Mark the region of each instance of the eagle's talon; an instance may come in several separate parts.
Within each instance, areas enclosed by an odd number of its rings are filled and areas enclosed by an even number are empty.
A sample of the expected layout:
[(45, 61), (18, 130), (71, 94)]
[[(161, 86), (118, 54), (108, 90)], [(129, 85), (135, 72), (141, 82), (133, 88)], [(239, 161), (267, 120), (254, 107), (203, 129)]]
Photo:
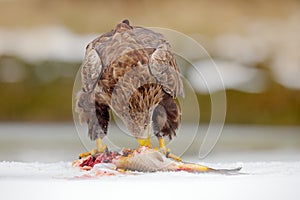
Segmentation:
[(107, 146), (105, 145), (106, 146), (105, 151), (106, 154), (109, 154), (110, 153)]
[(182, 159), (174, 154), (173, 154), (169, 152), (168, 152), (166, 156), (168, 157), (166, 158), (170, 158), (176, 161), (181, 162), (182, 162)]
[(81, 159), (89, 156), (92, 155), (91, 152), (90, 150), (90, 152), (86, 152), (82, 153), (79, 155), (79, 159)]
[(91, 155), (92, 156), (103, 153), (109, 153), (109, 151), (107, 147), (106, 146), (105, 144), (104, 147), (100, 149), (96, 148), (91, 150), (91, 151), (83, 153), (82, 152), (79, 156), (79, 159), (84, 158)]
[(160, 147), (162, 148), (155, 148), (153, 149), (157, 150), (166, 156), (166, 158), (169, 158), (179, 162), (183, 161), (182, 160), (182, 159), (174, 154), (172, 154), (170, 149), (165, 147), (164, 148)]
[(92, 150), (88, 152), (82, 153), (79, 155), (79, 159), (84, 158), (91, 155), (93, 156), (99, 153), (109, 153), (108, 147), (107, 146), (102, 144), (102, 140), (99, 138), (96, 139), (97, 147), (98, 148), (92, 149)]
[(159, 151), (165, 155), (167, 156), (170, 152), (171, 150), (168, 148), (164, 147), (160, 147), (159, 149), (158, 147), (158, 151)]
[(166, 152), (166, 154), (165, 154), (168, 159), (169, 157), (170, 152)]
[(165, 143), (163, 137), (160, 137), (158, 138), (159, 142), (159, 147), (160, 145), (159, 151), (164, 154), (167, 158), (170, 158), (177, 161), (181, 162), (182, 160), (181, 158), (171, 153), (171, 150), (168, 148), (166, 148)]

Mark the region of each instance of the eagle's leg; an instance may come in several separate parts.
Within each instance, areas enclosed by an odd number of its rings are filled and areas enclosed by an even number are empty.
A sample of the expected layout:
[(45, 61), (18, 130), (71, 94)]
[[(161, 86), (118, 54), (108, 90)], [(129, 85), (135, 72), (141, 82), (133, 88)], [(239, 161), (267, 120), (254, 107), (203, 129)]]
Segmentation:
[(139, 146), (143, 146), (151, 148), (152, 147), (151, 140), (149, 136), (146, 137), (148, 138), (139, 138), (137, 139), (139, 144), (141, 145)]
[(108, 150), (107, 146), (102, 143), (102, 139), (107, 133), (108, 126), (109, 120), (109, 106), (103, 103), (99, 102), (96, 101), (95, 105), (96, 111), (95, 109), (95, 113), (92, 118), (88, 121), (89, 133), (90, 139), (96, 141), (96, 148), (88, 152), (82, 153), (78, 156), (81, 158), (91, 155), (96, 155), (94, 154), (101, 153), (109, 151)]
[(102, 139), (101, 138), (97, 138), (96, 141), (96, 145), (98, 146), (94, 149), (93, 149), (90, 151), (82, 153), (79, 156), (79, 158), (83, 158), (88, 156), (90, 155), (94, 155), (98, 153), (108, 152), (108, 150), (107, 146), (102, 143)]
[(150, 148), (152, 147), (150, 135), (150, 130), (151, 130), (150, 126), (148, 126), (147, 137), (145, 138), (137, 138), (137, 140), (140, 145), (141, 146), (145, 146)]
[(95, 149), (97, 154), (97, 152), (102, 152), (100, 153), (104, 152), (107, 152), (108, 150), (107, 146), (102, 143), (102, 139), (101, 138), (97, 138), (96, 141), (97, 148)]
[(159, 150), (168, 157), (181, 162), (181, 158), (171, 153), (170, 154), (170, 149), (166, 147), (165, 143), (164, 136), (168, 136), (171, 140), (173, 138), (171, 137), (176, 135), (175, 131), (178, 127), (180, 118), (179, 109), (175, 101), (171, 96), (168, 95), (167, 94), (155, 109), (152, 116), (154, 133), (158, 139), (159, 143)]
[(164, 138), (160, 136), (158, 136), (159, 146), (160, 151), (166, 154), (168, 153), (166, 152), (170, 152), (170, 149), (166, 148)]
[(93, 149), (90, 151), (82, 153), (79, 155), (79, 159), (86, 157), (90, 155), (94, 155), (98, 153), (101, 153), (108, 152), (108, 150), (107, 146), (102, 143), (102, 139), (101, 138), (97, 138), (96, 141), (96, 146), (98, 146), (94, 149)]

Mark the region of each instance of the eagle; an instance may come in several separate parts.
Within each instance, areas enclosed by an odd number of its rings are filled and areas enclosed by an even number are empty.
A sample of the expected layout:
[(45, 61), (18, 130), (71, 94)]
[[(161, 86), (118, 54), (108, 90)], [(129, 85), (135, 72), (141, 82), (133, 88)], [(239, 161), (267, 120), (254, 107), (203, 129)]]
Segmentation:
[(183, 85), (177, 64), (169, 43), (163, 35), (149, 29), (137, 26), (131, 26), (128, 20), (124, 20), (112, 30), (95, 39), (87, 45), (85, 56), (81, 69), (81, 75), (82, 89), (77, 93), (76, 107), (75, 111), (79, 114), (80, 124), (88, 124), (88, 135), (91, 140), (96, 142), (97, 147), (89, 152), (80, 154), (81, 157), (107, 151), (107, 146), (101, 142), (107, 134), (111, 110), (120, 118), (130, 132), (137, 140), (140, 146), (152, 147), (150, 139), (150, 131), (159, 139), (159, 148), (166, 156), (170, 155), (170, 150), (165, 147), (164, 137), (168, 137), (171, 140), (176, 134), (180, 121), (181, 111), (175, 99), (179, 96), (184, 96)]

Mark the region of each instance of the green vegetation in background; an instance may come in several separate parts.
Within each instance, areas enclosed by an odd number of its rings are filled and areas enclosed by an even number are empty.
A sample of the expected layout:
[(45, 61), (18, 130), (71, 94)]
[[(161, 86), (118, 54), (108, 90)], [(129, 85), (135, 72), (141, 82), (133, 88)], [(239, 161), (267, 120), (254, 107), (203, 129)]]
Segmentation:
[[(0, 57), (0, 70), (8, 59), (17, 63), (24, 68), (25, 77), (21, 81), (10, 83), (0, 82), (0, 89), (1, 93), (0, 104), (0, 121), (24, 121), (49, 122), (72, 121), (72, 91), (76, 73), (81, 63), (74, 63), (44, 62), (33, 64), (26, 63), (24, 61), (9, 57)], [(274, 82), (270, 82), (268, 90), (263, 93), (253, 94), (229, 90), (226, 94), (227, 96), (227, 111), (226, 122), (231, 123), (271, 124), (286, 125), (300, 125), (300, 92), (295, 90), (290, 90), (283, 87)], [(200, 122), (209, 122), (211, 107), (209, 95), (197, 94), (199, 102), (201, 119)]]
[[(255, 94), (247, 93), (231, 90), (226, 91), (227, 101), (227, 109), (226, 122), (231, 123), (254, 124), (284, 125), (300, 125), (300, 92), (295, 90), (289, 90), (281, 86), (274, 82), (273, 81), (270, 85), (268, 90), (263, 93), (259, 93)], [(198, 94), (198, 99), (201, 110), (201, 122), (209, 122), (211, 113), (210, 96)]]
[(4, 56), (0, 58), (0, 69), (4, 68), (3, 64), (8, 63), (4, 60), (9, 60), (23, 69), (24, 77), (20, 82), (2, 82), (0, 79), (0, 89), (1, 93), (0, 104), (0, 121), (69, 121), (72, 119), (71, 101), (72, 103), (72, 89), (76, 73), (81, 63), (75, 63), (71, 64), (67, 63), (51, 62), (43, 62), (34, 64), (30, 64), (18, 59)]

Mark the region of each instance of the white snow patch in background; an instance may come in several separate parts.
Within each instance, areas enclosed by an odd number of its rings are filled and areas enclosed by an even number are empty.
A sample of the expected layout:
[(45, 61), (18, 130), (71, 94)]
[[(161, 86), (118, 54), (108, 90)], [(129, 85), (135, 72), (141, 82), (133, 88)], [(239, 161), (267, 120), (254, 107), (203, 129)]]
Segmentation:
[(32, 62), (36, 61), (53, 60), (63, 61), (68, 62), (75, 62), (82, 61), (84, 56), (85, 48), (87, 44), (97, 37), (97, 35), (78, 35), (73, 33), (64, 27), (58, 26), (52, 26), (50, 27), (43, 27), (32, 29), (13, 29), (9, 30), (5, 29), (0, 29), (0, 55), (14, 55), (20, 57), (25, 60)]
[(283, 47), (283, 52), (279, 52), (277, 53), (281, 55), (277, 55), (274, 59), (272, 63), (273, 67), (272, 69), (272, 73), (275, 79), (276, 80), (281, 84), (289, 88), (294, 89), (300, 89), (300, 40), (299, 41), (296, 45), (298, 45), (299, 47), (293, 51), (284, 50), (287, 48)]
[(226, 34), (215, 37), (217, 38), (213, 41), (214, 49), (214, 54), (218, 57), (228, 60), (236, 61), (243, 64), (251, 64), (253, 65), (257, 63), (261, 62), (265, 60), (268, 52), (267, 46), (263, 45), (262, 45), (261, 41), (257, 41), (257, 39), (255, 38), (250, 38), (236, 34)]
[(214, 63), (210, 60), (205, 60), (197, 62), (192, 65), (195, 67), (191, 67), (188, 72), (188, 77), (194, 89), (198, 92), (203, 93), (216, 92), (224, 89), (224, 85), (226, 89), (233, 89), (242, 91), (247, 92), (255, 93), (264, 91), (266, 87), (266, 77), (264, 71), (260, 69), (256, 69), (251, 67), (247, 67), (239, 63), (220, 60), (215, 59)]
[(218, 58), (252, 66), (263, 63), (270, 68), (270, 70), (273, 75), (274, 80), (286, 87), (293, 89), (300, 89), (300, 66), (300, 12), (296, 13), (293, 13), (285, 19), (279, 20), (263, 19), (244, 22), (247, 24), (243, 34), (231, 33), (222, 34), (216, 37), (211, 43), (211, 50), (213, 55)]
[[(246, 21), (245, 29), (240, 31), (243, 33), (224, 33), (217, 36), (212, 40), (202, 37), (195, 33), (190, 35), (198, 35), (197, 38), (203, 42), (210, 50), (210, 52), (216, 59), (231, 65), (239, 65), (251, 68), (261, 64), (269, 68), (274, 80), (286, 87), (293, 89), (300, 89), (300, 58), (299, 54), (300, 50), (300, 28), (299, 24), (300, 18), (300, 12), (293, 13), (285, 19), (263, 19)], [(82, 35), (76, 34), (64, 27), (60, 26), (50, 26), (31, 29), (0, 29), (0, 55), (11, 55), (19, 57), (30, 62), (49, 60), (54, 60), (66, 62), (82, 62), (86, 45), (101, 34), (88, 34)], [(175, 41), (173, 46), (184, 51), (188, 58), (195, 60), (203, 59), (203, 55), (193, 49), (196, 49), (189, 44), (179, 40)], [(238, 89), (243, 91), (252, 92), (257, 92), (261, 91), (263, 87), (261, 82), (262, 78), (260, 76), (257, 87), (256, 78), (251, 84), (256, 85), (250, 88), (244, 84), (249, 78), (242, 82)], [(244, 70), (241, 75), (236, 75), (231, 83), (228, 82), (227, 76), (223, 78), (229, 83), (224, 86), (235, 89), (238, 82), (237, 77), (244, 77)], [(250, 77), (257, 73), (254, 68), (252, 72), (248, 70)], [(21, 76), (7, 81), (16, 81), (23, 78)], [(229, 74), (232, 70), (227, 67), (228, 73), (221, 69), (225, 73)], [(199, 91), (203, 91), (208, 90), (199, 86)], [(215, 89), (213, 84), (212, 89)]]

